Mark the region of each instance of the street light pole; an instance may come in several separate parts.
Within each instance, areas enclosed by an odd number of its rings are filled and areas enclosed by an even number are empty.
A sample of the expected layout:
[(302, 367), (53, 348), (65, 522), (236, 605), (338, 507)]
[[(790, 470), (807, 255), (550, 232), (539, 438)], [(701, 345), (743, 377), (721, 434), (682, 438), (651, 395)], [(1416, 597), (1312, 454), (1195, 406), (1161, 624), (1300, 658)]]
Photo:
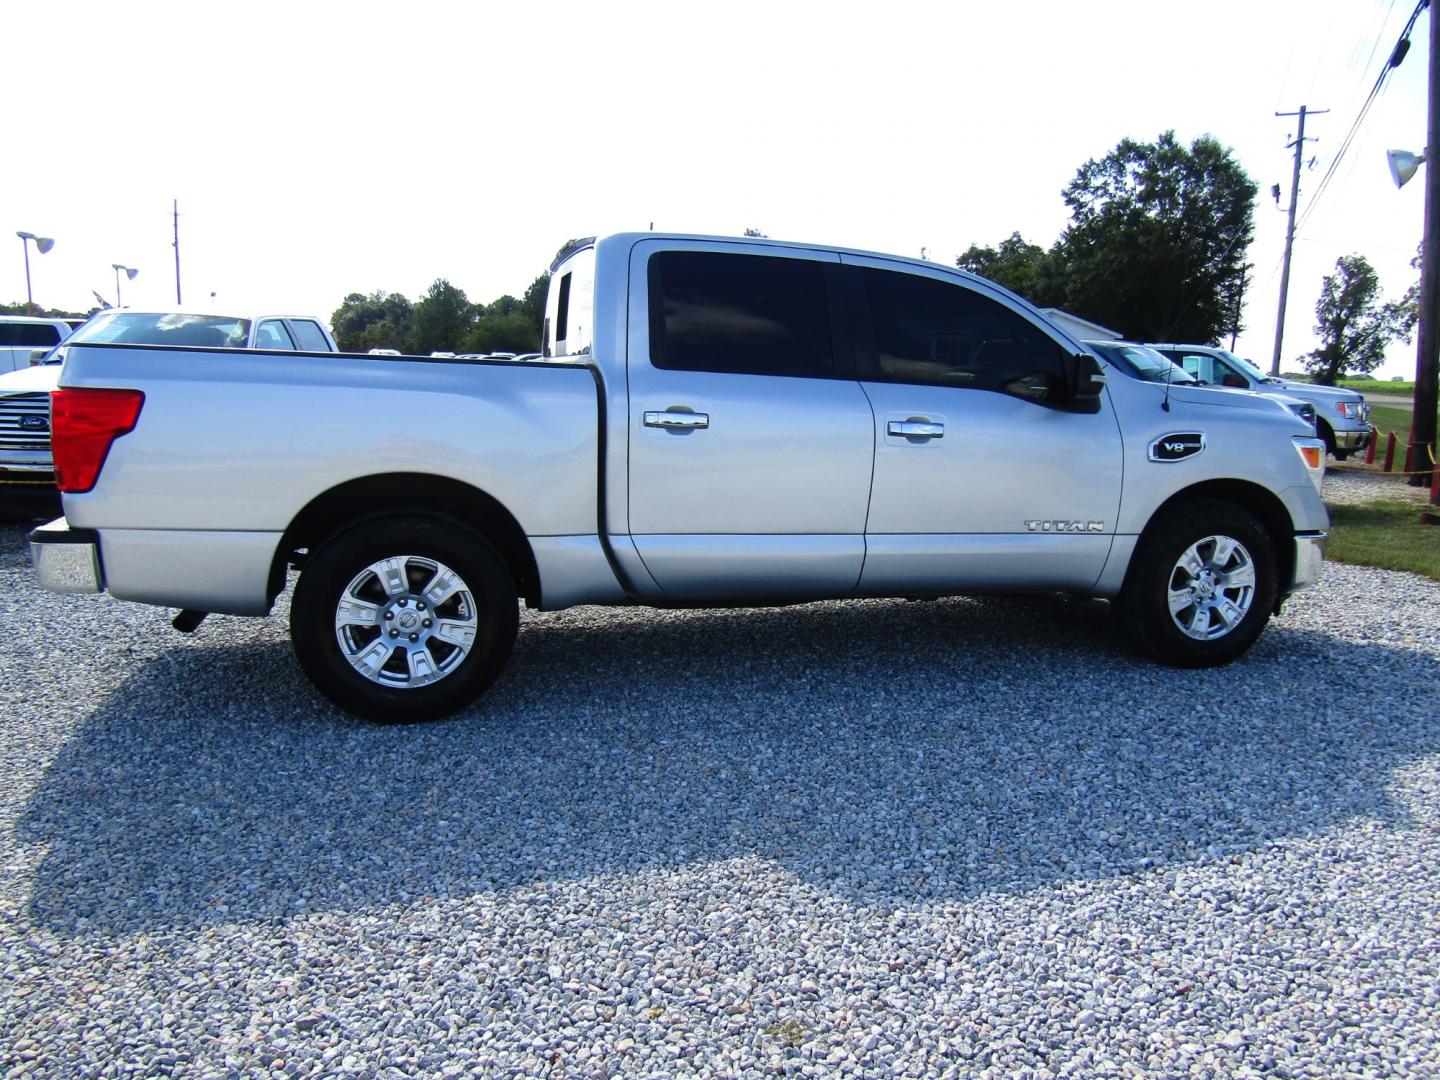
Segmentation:
[(116, 277), (116, 292), (117, 296), (116, 307), (118, 308), (122, 306), (121, 297), (120, 275), (123, 270), (128, 279), (133, 281), (139, 272), (137, 268), (130, 268), (120, 264), (112, 264)]
[(24, 256), (27, 290), (27, 314), (33, 316), (34, 309), (28, 253), (28, 246), (31, 241), (35, 243), (37, 250), (40, 254), (46, 254), (53, 248), (55, 241), (51, 238), (39, 237), (32, 233), (23, 231), (17, 231), (16, 235), (22, 239), (22, 248)]

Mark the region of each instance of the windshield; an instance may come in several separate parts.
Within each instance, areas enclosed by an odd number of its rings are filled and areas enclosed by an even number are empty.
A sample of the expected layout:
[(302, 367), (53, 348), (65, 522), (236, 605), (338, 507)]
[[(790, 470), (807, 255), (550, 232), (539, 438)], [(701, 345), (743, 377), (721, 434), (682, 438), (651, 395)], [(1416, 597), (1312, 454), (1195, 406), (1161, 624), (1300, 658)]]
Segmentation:
[(67, 339), (66, 344), (102, 343), (162, 345), (198, 347), (244, 348), (249, 334), (250, 320), (240, 318), (191, 314), (169, 314), (117, 311), (98, 314)]
[(1259, 381), (1269, 381), (1270, 377), (1250, 361), (1242, 358), (1226, 350), (1218, 350), (1225, 358), (1229, 362), (1253, 379)]
[(1157, 351), (1144, 346), (1106, 342), (1089, 342), (1090, 347), (1100, 352), (1103, 356), (1116, 361), (1129, 373), (1141, 380), (1155, 382), (1193, 383), (1197, 380)]

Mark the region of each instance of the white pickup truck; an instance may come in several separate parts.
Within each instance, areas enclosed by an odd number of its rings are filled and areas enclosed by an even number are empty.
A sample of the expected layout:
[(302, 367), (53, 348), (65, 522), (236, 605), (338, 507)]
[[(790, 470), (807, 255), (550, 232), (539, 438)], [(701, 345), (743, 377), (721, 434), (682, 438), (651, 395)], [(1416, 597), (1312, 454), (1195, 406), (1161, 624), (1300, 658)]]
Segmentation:
[(32, 354), (53, 349), (71, 334), (72, 323), (64, 319), (7, 315), (0, 315), (0, 373), (21, 369), (30, 366)]
[(177, 627), (191, 630), (206, 612), (265, 615), (296, 567), (291, 636), (302, 669), (339, 706), (381, 720), (437, 717), (472, 702), (500, 673), (517, 634), (517, 597), (542, 610), (585, 604), (725, 606), (835, 598), (1056, 590), (1112, 599), (1128, 638), (1160, 660), (1191, 667), (1226, 662), (1248, 648), (1286, 595), (1318, 579), (1328, 521), (1319, 493), (1325, 446), (1295, 414), (1263, 395), (1142, 381), (1109, 367), (1013, 294), (958, 270), (891, 256), (766, 240), (627, 234), (569, 244), (553, 264), (541, 359), (526, 364), (443, 358), (246, 353), (82, 344), (69, 347), (54, 409), (56, 462), (66, 517), (31, 533), (32, 558), (42, 585), (180, 608)]

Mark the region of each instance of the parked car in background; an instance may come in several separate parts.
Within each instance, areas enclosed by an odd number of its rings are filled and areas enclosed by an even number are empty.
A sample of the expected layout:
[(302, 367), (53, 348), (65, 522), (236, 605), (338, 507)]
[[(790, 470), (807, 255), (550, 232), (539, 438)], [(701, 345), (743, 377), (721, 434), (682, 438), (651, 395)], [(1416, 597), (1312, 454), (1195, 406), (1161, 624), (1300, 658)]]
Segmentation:
[[(1102, 357), (1113, 362), (1117, 368), (1145, 381), (1179, 384), (1198, 385), (1201, 381), (1152, 347), (1131, 342), (1107, 340), (1085, 341), (1086, 346)], [(1274, 398), (1315, 429), (1316, 423), (1316, 410), (1313, 404), (1287, 395), (1268, 393), (1264, 396)]]
[(1355, 391), (1312, 384), (1268, 376), (1252, 363), (1218, 347), (1186, 344), (1150, 344), (1150, 348), (1166, 356), (1202, 383), (1302, 400), (1314, 405), (1316, 433), (1325, 443), (1328, 452), (1341, 461), (1366, 448), (1373, 437), (1373, 429), (1369, 422), (1370, 409), (1363, 396)]
[(53, 349), (71, 334), (71, 324), (66, 320), (58, 318), (0, 315), (0, 372), (12, 371), (30, 366), (32, 352)]
[[(267, 314), (248, 316), (185, 312), (109, 309), (98, 313), (58, 343), (68, 347), (73, 344), (171, 345), (192, 348), (229, 348), (307, 352), (338, 352), (332, 336), (324, 324), (312, 316)], [(54, 346), (54, 351), (36, 366), (29, 366), (29, 349), (23, 367), (0, 375), (0, 515), (21, 516), (58, 505), (51, 445), (50, 393), (57, 387), (65, 350)], [(58, 326), (70, 331), (64, 320), (29, 320)]]

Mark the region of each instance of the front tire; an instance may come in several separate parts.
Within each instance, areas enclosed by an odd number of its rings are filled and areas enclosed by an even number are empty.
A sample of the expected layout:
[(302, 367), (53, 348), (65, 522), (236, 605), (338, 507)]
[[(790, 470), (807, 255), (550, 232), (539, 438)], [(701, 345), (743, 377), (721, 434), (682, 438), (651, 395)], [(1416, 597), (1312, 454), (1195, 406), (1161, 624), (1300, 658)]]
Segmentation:
[(1196, 668), (1225, 664), (1247, 651), (1268, 623), (1277, 593), (1277, 563), (1273, 542), (1260, 521), (1242, 507), (1216, 499), (1192, 499), (1169, 509), (1146, 530), (1135, 553), (1115, 609), (1123, 632), (1139, 650), (1173, 666)]
[(473, 702), (495, 681), (510, 655), (518, 628), (518, 595), (505, 563), (484, 538), (454, 521), (397, 517), (372, 520), (335, 535), (311, 554), (297, 584), (291, 610), (292, 645), (302, 669), (320, 691), (340, 708), (363, 717), (384, 722), (432, 720), (452, 713)]

